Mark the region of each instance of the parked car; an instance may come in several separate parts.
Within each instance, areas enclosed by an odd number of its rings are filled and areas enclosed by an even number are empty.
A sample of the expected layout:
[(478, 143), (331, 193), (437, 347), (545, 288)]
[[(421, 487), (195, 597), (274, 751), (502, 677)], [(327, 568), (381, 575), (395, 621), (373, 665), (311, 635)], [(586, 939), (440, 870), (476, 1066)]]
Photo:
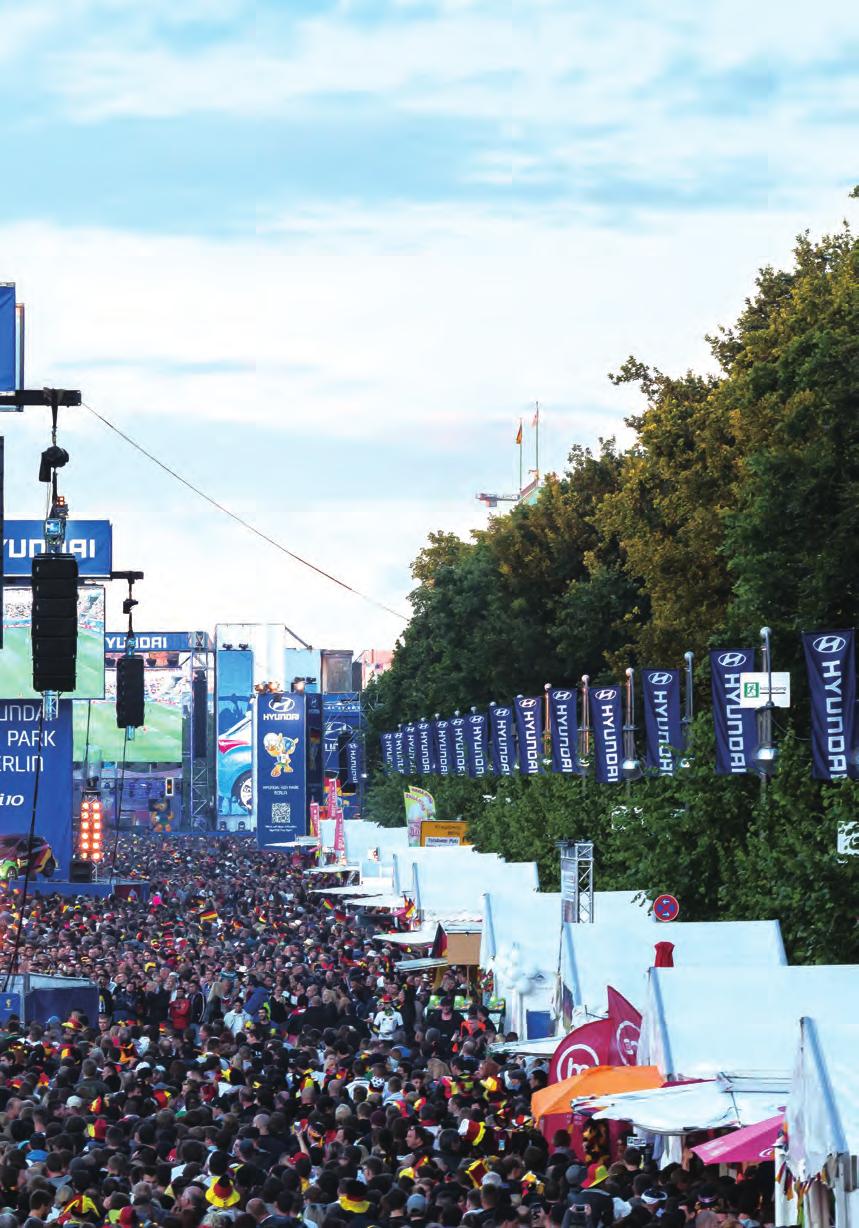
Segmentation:
[(0, 835), (0, 881), (5, 882), (26, 874), (29, 859), (30, 875), (39, 874), (46, 878), (51, 878), (58, 867), (51, 847), (43, 837), (36, 835), (29, 839), (27, 833)]

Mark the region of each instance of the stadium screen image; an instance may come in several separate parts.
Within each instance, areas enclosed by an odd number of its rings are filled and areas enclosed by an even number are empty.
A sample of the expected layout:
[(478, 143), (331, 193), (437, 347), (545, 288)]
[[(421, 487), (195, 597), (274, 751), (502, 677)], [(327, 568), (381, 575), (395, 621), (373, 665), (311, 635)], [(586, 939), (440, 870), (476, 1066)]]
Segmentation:
[[(33, 699), (39, 697), (32, 687), (31, 610), (32, 599), (30, 587), (5, 587), (3, 595), (4, 625), (3, 647), (0, 651), (0, 699)], [(77, 689), (64, 697), (74, 699), (103, 699), (105, 693), (104, 641), (105, 615), (105, 592), (102, 586), (80, 586), (78, 592)]]
[(144, 723), (125, 744), (124, 730), (117, 727), (115, 702), (116, 686), (116, 669), (110, 667), (106, 672), (105, 700), (74, 704), (74, 760), (80, 764), (85, 760), (87, 743), (92, 754), (98, 753), (104, 762), (148, 763), (182, 764), (183, 702), (190, 690), (186, 676), (182, 669), (146, 668), (144, 675), (145, 696)]

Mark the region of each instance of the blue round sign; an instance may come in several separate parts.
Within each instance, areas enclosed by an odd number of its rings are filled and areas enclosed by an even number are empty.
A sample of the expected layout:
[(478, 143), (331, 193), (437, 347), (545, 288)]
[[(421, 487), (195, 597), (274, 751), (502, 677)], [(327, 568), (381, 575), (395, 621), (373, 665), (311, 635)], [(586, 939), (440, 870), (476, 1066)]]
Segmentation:
[(654, 900), (653, 907), (653, 914), (656, 920), (663, 922), (675, 921), (679, 914), (679, 904), (676, 898), (670, 894), (661, 894)]

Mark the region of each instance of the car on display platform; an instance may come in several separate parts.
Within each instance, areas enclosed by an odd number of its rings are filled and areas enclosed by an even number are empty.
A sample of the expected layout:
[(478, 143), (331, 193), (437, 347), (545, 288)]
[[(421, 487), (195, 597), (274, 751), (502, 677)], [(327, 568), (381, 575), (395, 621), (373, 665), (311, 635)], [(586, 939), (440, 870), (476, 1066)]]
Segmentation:
[(218, 736), (217, 740), (218, 756), (218, 790), (221, 797), (236, 805), (246, 814), (250, 814), (253, 806), (252, 757), (252, 716), (248, 712), (239, 722)]
[(30, 875), (39, 874), (46, 878), (51, 878), (56, 871), (57, 863), (50, 845), (43, 837), (36, 835), (29, 837), (27, 833), (0, 835), (0, 881), (6, 883), (27, 873), (28, 861)]

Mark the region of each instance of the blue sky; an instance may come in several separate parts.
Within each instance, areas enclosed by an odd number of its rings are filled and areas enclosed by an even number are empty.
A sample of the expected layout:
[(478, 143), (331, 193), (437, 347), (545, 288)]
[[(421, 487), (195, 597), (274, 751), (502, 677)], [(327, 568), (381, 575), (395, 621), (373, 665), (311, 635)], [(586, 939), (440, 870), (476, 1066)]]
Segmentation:
[[(795, 233), (835, 227), (850, 211), (859, 110), (859, 25), (853, 5), (780, 3), (559, 0), (332, 0), (328, 1), (152, 0), (136, 7), (117, 0), (0, 2), (0, 134), (6, 189), (0, 198), (0, 280), (15, 280), (28, 309), (30, 380), (79, 385), (94, 407), (242, 513), (366, 592), (405, 610), (409, 561), (432, 528), (467, 530), (485, 522), (474, 491), (516, 484), (515, 423), (537, 397), (544, 407), (543, 458), (559, 468), (571, 444), (618, 431), (633, 402), (605, 378), (631, 352), (668, 370), (709, 364), (703, 335), (736, 314), (760, 264), (787, 261)], [(315, 643), (387, 646), (401, 628), (394, 619), (322, 585), (202, 507), (83, 413), (68, 423), (68, 489), (75, 511), (114, 519), (118, 561), (147, 570), (141, 615), (150, 626), (211, 626), (217, 621), (287, 621)], [(32, 416), (5, 423), (10, 472), (9, 514), (39, 514), (41, 495), (34, 480), (45, 424)]]

